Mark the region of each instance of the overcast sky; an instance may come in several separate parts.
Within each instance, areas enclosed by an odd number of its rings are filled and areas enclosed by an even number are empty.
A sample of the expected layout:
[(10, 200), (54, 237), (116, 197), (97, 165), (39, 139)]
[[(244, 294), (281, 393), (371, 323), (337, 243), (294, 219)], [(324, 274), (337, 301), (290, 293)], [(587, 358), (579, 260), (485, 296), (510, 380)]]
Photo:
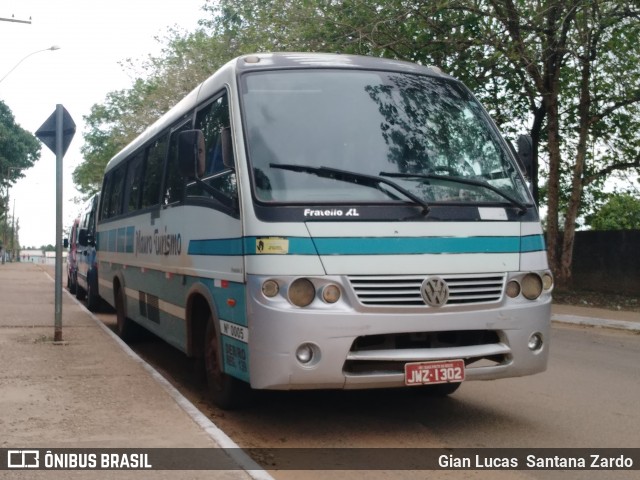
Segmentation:
[[(141, 59), (152, 53), (158, 53), (162, 45), (154, 38), (164, 36), (168, 28), (176, 25), (188, 30), (195, 30), (198, 20), (205, 15), (201, 9), (205, 0), (183, 0), (172, 2), (152, 0), (1, 0), (0, 5), (0, 18), (31, 19), (31, 24), (0, 21), (0, 79), (22, 61), (0, 84), (0, 99), (7, 104), (21, 127), (33, 134), (55, 110), (57, 104), (62, 104), (68, 111), (76, 124), (76, 134), (64, 158), (63, 223), (66, 229), (81, 207), (72, 201), (78, 194), (72, 183), (71, 173), (81, 161), (80, 150), (84, 128), (83, 117), (88, 114), (92, 105), (103, 102), (108, 92), (129, 87), (132, 81), (118, 63), (128, 58)], [(55, 244), (55, 188), (56, 166), (55, 155), (43, 144), (41, 158), (9, 192), (11, 209), (15, 205), (15, 216), (20, 220), (20, 242), (23, 247)], [(58, 45), (60, 50), (29, 54)]]

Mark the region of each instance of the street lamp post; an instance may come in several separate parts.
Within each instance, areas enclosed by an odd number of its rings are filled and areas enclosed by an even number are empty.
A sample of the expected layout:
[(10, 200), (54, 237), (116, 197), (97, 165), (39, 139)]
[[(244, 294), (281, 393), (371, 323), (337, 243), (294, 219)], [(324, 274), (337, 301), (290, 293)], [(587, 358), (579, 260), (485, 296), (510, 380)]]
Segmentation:
[(48, 48), (39, 50), (32, 52), (24, 57), (0, 79), (0, 83), (1, 82), (10, 74), (24, 61), (31, 56), (41, 52), (48, 51), (54, 51), (60, 49), (60, 47), (55, 45)]

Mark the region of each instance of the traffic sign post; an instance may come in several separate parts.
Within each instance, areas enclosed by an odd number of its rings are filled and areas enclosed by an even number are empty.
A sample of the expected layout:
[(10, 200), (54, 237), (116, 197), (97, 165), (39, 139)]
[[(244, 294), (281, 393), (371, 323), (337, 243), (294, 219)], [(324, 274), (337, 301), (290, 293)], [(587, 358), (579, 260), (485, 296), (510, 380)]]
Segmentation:
[(42, 125), (35, 134), (56, 156), (56, 233), (55, 296), (54, 342), (62, 342), (62, 224), (63, 158), (75, 133), (76, 125), (66, 109), (61, 104), (57, 104), (54, 112)]

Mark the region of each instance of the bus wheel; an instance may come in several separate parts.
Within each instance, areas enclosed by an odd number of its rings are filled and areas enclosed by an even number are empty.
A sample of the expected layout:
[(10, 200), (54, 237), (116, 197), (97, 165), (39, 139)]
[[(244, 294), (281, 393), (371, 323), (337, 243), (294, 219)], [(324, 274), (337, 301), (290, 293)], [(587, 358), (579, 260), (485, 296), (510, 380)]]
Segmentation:
[(87, 308), (92, 312), (97, 312), (100, 304), (100, 297), (96, 293), (96, 288), (92, 287), (92, 283), (90, 280), (87, 284), (88, 289), (87, 292)]
[(248, 384), (223, 372), (221, 360), (222, 356), (221, 347), (215, 328), (213, 319), (210, 315), (207, 325), (205, 337), (204, 356), (204, 361), (205, 373), (210, 394), (213, 401), (217, 406), (225, 410), (232, 410), (245, 406), (250, 402), (251, 390)]
[(137, 337), (136, 324), (126, 316), (125, 302), (124, 293), (120, 287), (116, 287), (114, 291), (117, 325), (117, 332), (119, 337), (126, 342), (133, 342)]
[(70, 293), (75, 295), (76, 293), (76, 283), (72, 275), (70, 274), (68, 274), (67, 284), (69, 292)]
[(77, 284), (77, 281), (76, 283), (76, 290), (75, 295), (78, 300), (84, 300), (86, 297), (86, 293), (84, 289)]

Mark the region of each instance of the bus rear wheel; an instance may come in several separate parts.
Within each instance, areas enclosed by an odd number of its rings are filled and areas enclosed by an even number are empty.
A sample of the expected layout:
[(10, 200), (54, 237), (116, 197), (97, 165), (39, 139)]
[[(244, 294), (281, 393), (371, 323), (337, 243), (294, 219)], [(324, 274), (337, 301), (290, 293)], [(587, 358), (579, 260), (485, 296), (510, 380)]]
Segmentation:
[(251, 389), (248, 384), (223, 372), (221, 344), (215, 329), (213, 317), (210, 316), (206, 326), (204, 353), (204, 361), (205, 373), (209, 391), (212, 399), (215, 404), (222, 409), (227, 410), (232, 410), (246, 406), (250, 401), (251, 393)]

